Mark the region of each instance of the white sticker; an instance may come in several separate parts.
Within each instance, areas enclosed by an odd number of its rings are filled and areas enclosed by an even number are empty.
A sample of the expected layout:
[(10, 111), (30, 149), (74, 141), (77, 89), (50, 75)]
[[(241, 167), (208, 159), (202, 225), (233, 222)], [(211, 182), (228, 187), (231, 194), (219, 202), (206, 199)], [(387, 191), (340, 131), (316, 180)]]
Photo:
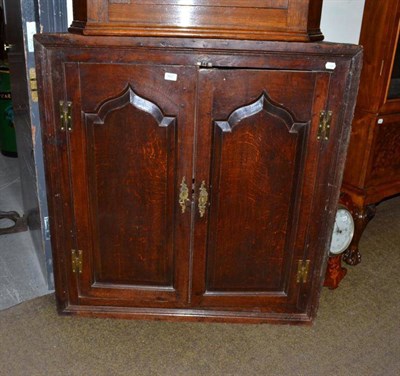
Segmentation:
[(28, 52), (33, 52), (34, 50), (33, 35), (36, 34), (36, 22), (26, 22), (27, 32), (27, 36)]
[(379, 119), (378, 119), (377, 123), (379, 124), (383, 124), (384, 122), (385, 121), (381, 118)]
[(172, 73), (166, 72), (164, 76), (165, 81), (166, 80), (173, 81), (177, 81), (177, 75), (176, 73)]
[(336, 63), (334, 62), (327, 62), (325, 66), (326, 69), (333, 70), (336, 68)]

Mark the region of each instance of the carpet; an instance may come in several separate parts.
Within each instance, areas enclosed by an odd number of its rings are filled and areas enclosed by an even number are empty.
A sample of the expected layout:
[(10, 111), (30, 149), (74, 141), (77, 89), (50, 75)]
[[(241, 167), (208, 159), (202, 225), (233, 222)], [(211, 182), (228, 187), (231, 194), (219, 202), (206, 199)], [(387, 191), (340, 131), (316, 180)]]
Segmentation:
[(54, 297), (50, 294), (0, 312), (0, 375), (11, 376), (75, 375), (96, 376), (130, 375), (147, 376), (237, 375), (340, 376), (344, 375), (377, 376), (400, 376), (400, 304), (399, 300), (400, 282), (399, 276), (400, 254), (400, 197), (383, 202), (378, 208), (376, 216), (366, 229), (360, 245), (363, 257), (362, 263), (355, 267), (348, 267), (348, 274), (337, 290), (323, 289), (318, 316), (313, 327), (303, 327), (261, 324), (257, 325), (193, 323), (172, 323), (153, 321), (139, 321), (61, 317), (56, 314)]

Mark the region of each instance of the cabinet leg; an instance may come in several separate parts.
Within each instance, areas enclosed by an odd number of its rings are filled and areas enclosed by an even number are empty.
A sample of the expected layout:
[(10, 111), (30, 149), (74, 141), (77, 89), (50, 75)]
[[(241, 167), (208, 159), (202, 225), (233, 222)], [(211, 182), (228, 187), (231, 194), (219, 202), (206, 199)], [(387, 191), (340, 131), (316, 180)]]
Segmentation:
[(374, 216), (376, 212), (376, 204), (364, 207), (360, 209), (356, 209), (352, 212), (355, 225), (354, 235), (351, 243), (348, 249), (344, 252), (343, 256), (343, 260), (349, 265), (355, 266), (361, 262), (361, 255), (358, 248), (360, 239), (366, 227), (369, 222)]
[(341, 281), (347, 273), (347, 269), (342, 267), (341, 263), (341, 259), (342, 255), (335, 255), (337, 256), (333, 256), (329, 257), (325, 276), (324, 285), (324, 286), (329, 288), (330, 289), (336, 289)]

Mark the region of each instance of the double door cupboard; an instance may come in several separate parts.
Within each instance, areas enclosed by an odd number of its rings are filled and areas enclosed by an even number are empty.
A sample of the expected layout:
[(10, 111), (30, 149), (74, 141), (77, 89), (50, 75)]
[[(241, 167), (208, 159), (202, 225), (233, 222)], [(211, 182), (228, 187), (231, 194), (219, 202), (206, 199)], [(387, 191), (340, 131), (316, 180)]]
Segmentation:
[(388, 0), (384, 2), (380, 2), (373, 0), (366, 0), (360, 37), (360, 43), (364, 48), (364, 62), (361, 76), (358, 96), (343, 181), (342, 192), (340, 200), (352, 213), (355, 224), (355, 232), (352, 242), (342, 257), (349, 265), (357, 265), (361, 260), (361, 254), (359, 250), (359, 242), (366, 226), (375, 214), (377, 204), (387, 198), (400, 194), (400, 38), (400, 0)]
[(121, 37), (87, 37), (70, 35), (36, 35), (36, 53), (55, 273), (56, 294), (60, 313), (94, 316), (250, 322), (276, 322), (309, 323), (315, 317), (326, 263), (357, 89), (361, 52), (357, 46), (268, 42), (169, 39)]

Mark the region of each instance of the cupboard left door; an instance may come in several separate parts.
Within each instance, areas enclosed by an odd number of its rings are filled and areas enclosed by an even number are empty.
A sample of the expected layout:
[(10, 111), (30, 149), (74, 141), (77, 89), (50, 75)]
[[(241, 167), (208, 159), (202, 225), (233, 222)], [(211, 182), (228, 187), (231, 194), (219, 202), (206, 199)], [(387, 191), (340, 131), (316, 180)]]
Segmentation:
[[(74, 235), (73, 250), (66, 249), (64, 272), (69, 285), (68, 305), (164, 308), (186, 306), (189, 269), (189, 246), (191, 219), (190, 201), (192, 177), (192, 161), (195, 82), (193, 68), (176, 66), (67, 62), (62, 64), (65, 84), (65, 96), (59, 104), (60, 118), (65, 124), (62, 134), (66, 141), (66, 164), (64, 181), (68, 181), (72, 215), (72, 227), (64, 230)], [(180, 77), (175, 80), (164, 79), (168, 77)]]

